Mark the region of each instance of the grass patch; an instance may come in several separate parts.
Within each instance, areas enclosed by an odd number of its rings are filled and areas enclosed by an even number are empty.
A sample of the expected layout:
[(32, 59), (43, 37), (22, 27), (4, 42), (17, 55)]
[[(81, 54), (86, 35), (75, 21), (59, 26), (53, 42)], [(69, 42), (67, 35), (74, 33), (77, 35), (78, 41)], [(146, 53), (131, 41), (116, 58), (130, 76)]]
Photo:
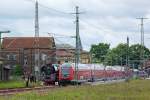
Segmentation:
[[(22, 80), (12, 80), (10, 81), (0, 81), (0, 89), (4, 89), (17, 88), (22, 88), (26, 87), (26, 82)], [(35, 82), (37, 83), (29, 83), (29, 87), (33, 87), (40, 86), (40, 82)]]
[(93, 86), (83, 86), (75, 87), (73, 86), (60, 88), (56, 89), (52, 89), (45, 93), (34, 92), (24, 93), (19, 94), (9, 97), (4, 97), (0, 99), (1, 100), (7, 99), (8, 100), (150, 100), (150, 80), (135, 80), (128, 82), (124, 83), (106, 84), (105, 85)]
[(10, 81), (0, 81), (0, 89), (14, 88), (20, 88), (25, 87), (25, 82), (23, 81), (18, 81), (12, 80)]

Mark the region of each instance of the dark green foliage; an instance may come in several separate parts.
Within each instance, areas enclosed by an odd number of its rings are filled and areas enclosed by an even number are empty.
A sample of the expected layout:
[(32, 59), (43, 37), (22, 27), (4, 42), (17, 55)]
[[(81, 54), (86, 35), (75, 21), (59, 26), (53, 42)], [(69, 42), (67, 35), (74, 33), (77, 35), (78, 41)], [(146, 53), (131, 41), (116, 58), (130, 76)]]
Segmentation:
[[(130, 51), (130, 57), (129, 55), (130, 61), (130, 63), (132, 66), (133, 64), (135, 68), (138, 68), (140, 64), (140, 59), (141, 61), (140, 57), (141, 47), (143, 47), (139, 44), (135, 44), (135, 45), (130, 46), (129, 53)], [(142, 58), (147, 59), (150, 57), (150, 52), (148, 48), (144, 47), (143, 46), (144, 50), (144, 57)]]
[(110, 49), (109, 50), (110, 45), (108, 44), (101, 43), (97, 45), (92, 45), (91, 50), (90, 49), (92, 56), (92, 57), (94, 61), (94, 62), (103, 63), (107, 65), (122, 65), (122, 66), (126, 65), (127, 59), (127, 54), (129, 57), (129, 66), (131, 66), (135, 68), (138, 68), (140, 66), (141, 56), (141, 48), (145, 49), (144, 50), (144, 57), (142, 58), (147, 59), (149, 59), (150, 57), (150, 52), (148, 48), (144, 47), (143, 47), (139, 44), (131, 45), (127, 51), (127, 44), (122, 44), (122, 43), (117, 46), (117, 47)]
[(98, 62), (102, 63), (100, 62), (104, 62), (105, 57), (109, 50), (110, 45), (105, 43), (100, 43), (97, 45), (92, 45), (91, 48), (90, 52), (92, 56), (92, 58), (94, 63)]
[(106, 57), (105, 60), (106, 64), (109, 65), (125, 65), (126, 63), (127, 48), (127, 44), (120, 44), (115, 48), (114, 48), (108, 52)]
[[(127, 51), (127, 44), (120, 44), (115, 48), (114, 48), (108, 52), (108, 53), (105, 60), (106, 61), (108, 65), (126, 65)], [(133, 66), (134, 68), (138, 68), (140, 65), (140, 59), (141, 61), (140, 56), (141, 48), (142, 46), (138, 44), (134, 44), (136, 45), (131, 45), (129, 48), (129, 54), (128, 52), (129, 58), (129, 66)], [(148, 48), (144, 47), (143, 46), (144, 50), (144, 59), (148, 59), (150, 56), (150, 52)]]
[(19, 76), (23, 75), (23, 70), (21, 66), (20, 65), (16, 65), (14, 69), (13, 68), (13, 73), (15, 76)]

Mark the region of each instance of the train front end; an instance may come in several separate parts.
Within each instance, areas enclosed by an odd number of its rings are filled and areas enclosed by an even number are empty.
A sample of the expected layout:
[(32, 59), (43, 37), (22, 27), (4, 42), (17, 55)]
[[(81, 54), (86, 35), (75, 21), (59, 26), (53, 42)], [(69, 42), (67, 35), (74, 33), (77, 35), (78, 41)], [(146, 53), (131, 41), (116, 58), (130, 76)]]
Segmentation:
[(65, 63), (61, 65), (59, 69), (59, 83), (62, 84), (66, 84), (71, 82), (74, 78), (74, 70), (72, 64), (66, 63)]

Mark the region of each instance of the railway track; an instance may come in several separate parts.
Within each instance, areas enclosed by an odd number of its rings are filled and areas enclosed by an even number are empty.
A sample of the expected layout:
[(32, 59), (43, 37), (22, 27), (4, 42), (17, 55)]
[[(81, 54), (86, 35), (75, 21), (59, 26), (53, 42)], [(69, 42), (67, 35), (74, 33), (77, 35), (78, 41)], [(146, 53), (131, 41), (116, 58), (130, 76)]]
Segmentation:
[(37, 91), (46, 91), (50, 89), (56, 88), (56, 86), (44, 86), (40, 87), (28, 88), (22, 88), (8, 89), (1, 89), (0, 92), (0, 96), (12, 95), (23, 92)]
[[(14, 95), (18, 93), (28, 92), (35, 91), (40, 92), (38, 93), (42, 92), (46, 92), (50, 89), (61, 88), (58, 86), (50, 85), (52, 86), (45, 86), (30, 88), (21, 88), (7, 89), (0, 89), (0, 96)], [(96, 85), (102, 84), (106, 84), (111, 83), (109, 84), (118, 82), (122, 81), (121, 82), (125, 80), (114, 80), (112, 81), (104, 81), (106, 82), (101, 81), (91, 82), (86, 82), (88, 83), (84, 82), (87, 84)]]

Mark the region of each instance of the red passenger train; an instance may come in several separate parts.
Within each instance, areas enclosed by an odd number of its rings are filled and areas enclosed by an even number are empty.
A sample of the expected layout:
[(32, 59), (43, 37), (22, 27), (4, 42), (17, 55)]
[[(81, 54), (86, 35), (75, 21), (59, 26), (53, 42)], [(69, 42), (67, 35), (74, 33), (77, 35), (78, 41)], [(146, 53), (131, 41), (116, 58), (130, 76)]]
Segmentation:
[[(109, 69), (103, 70), (105, 69), (92, 69), (86, 68), (80, 69), (80, 67), (76, 73), (74, 65), (75, 64), (65, 63), (61, 65), (53, 64), (52, 64), (45, 66), (43, 66), (41, 71), (43, 74), (42, 73), (43, 78), (42, 78), (45, 84), (55, 84), (53, 83), (58, 82), (60, 84), (72, 83), (76, 83), (76, 82), (80, 83), (88, 81), (92, 81), (105, 80), (109, 80), (120, 79), (125, 78), (126, 74), (125, 71)], [(85, 64), (85, 65), (83, 66), (88, 67), (90, 66)]]
[(68, 63), (67, 63), (60, 65), (58, 69), (58, 77), (59, 81), (58, 79), (59, 84), (70, 83), (74, 78), (74, 73), (75, 73), (74, 69), (72, 65)]

